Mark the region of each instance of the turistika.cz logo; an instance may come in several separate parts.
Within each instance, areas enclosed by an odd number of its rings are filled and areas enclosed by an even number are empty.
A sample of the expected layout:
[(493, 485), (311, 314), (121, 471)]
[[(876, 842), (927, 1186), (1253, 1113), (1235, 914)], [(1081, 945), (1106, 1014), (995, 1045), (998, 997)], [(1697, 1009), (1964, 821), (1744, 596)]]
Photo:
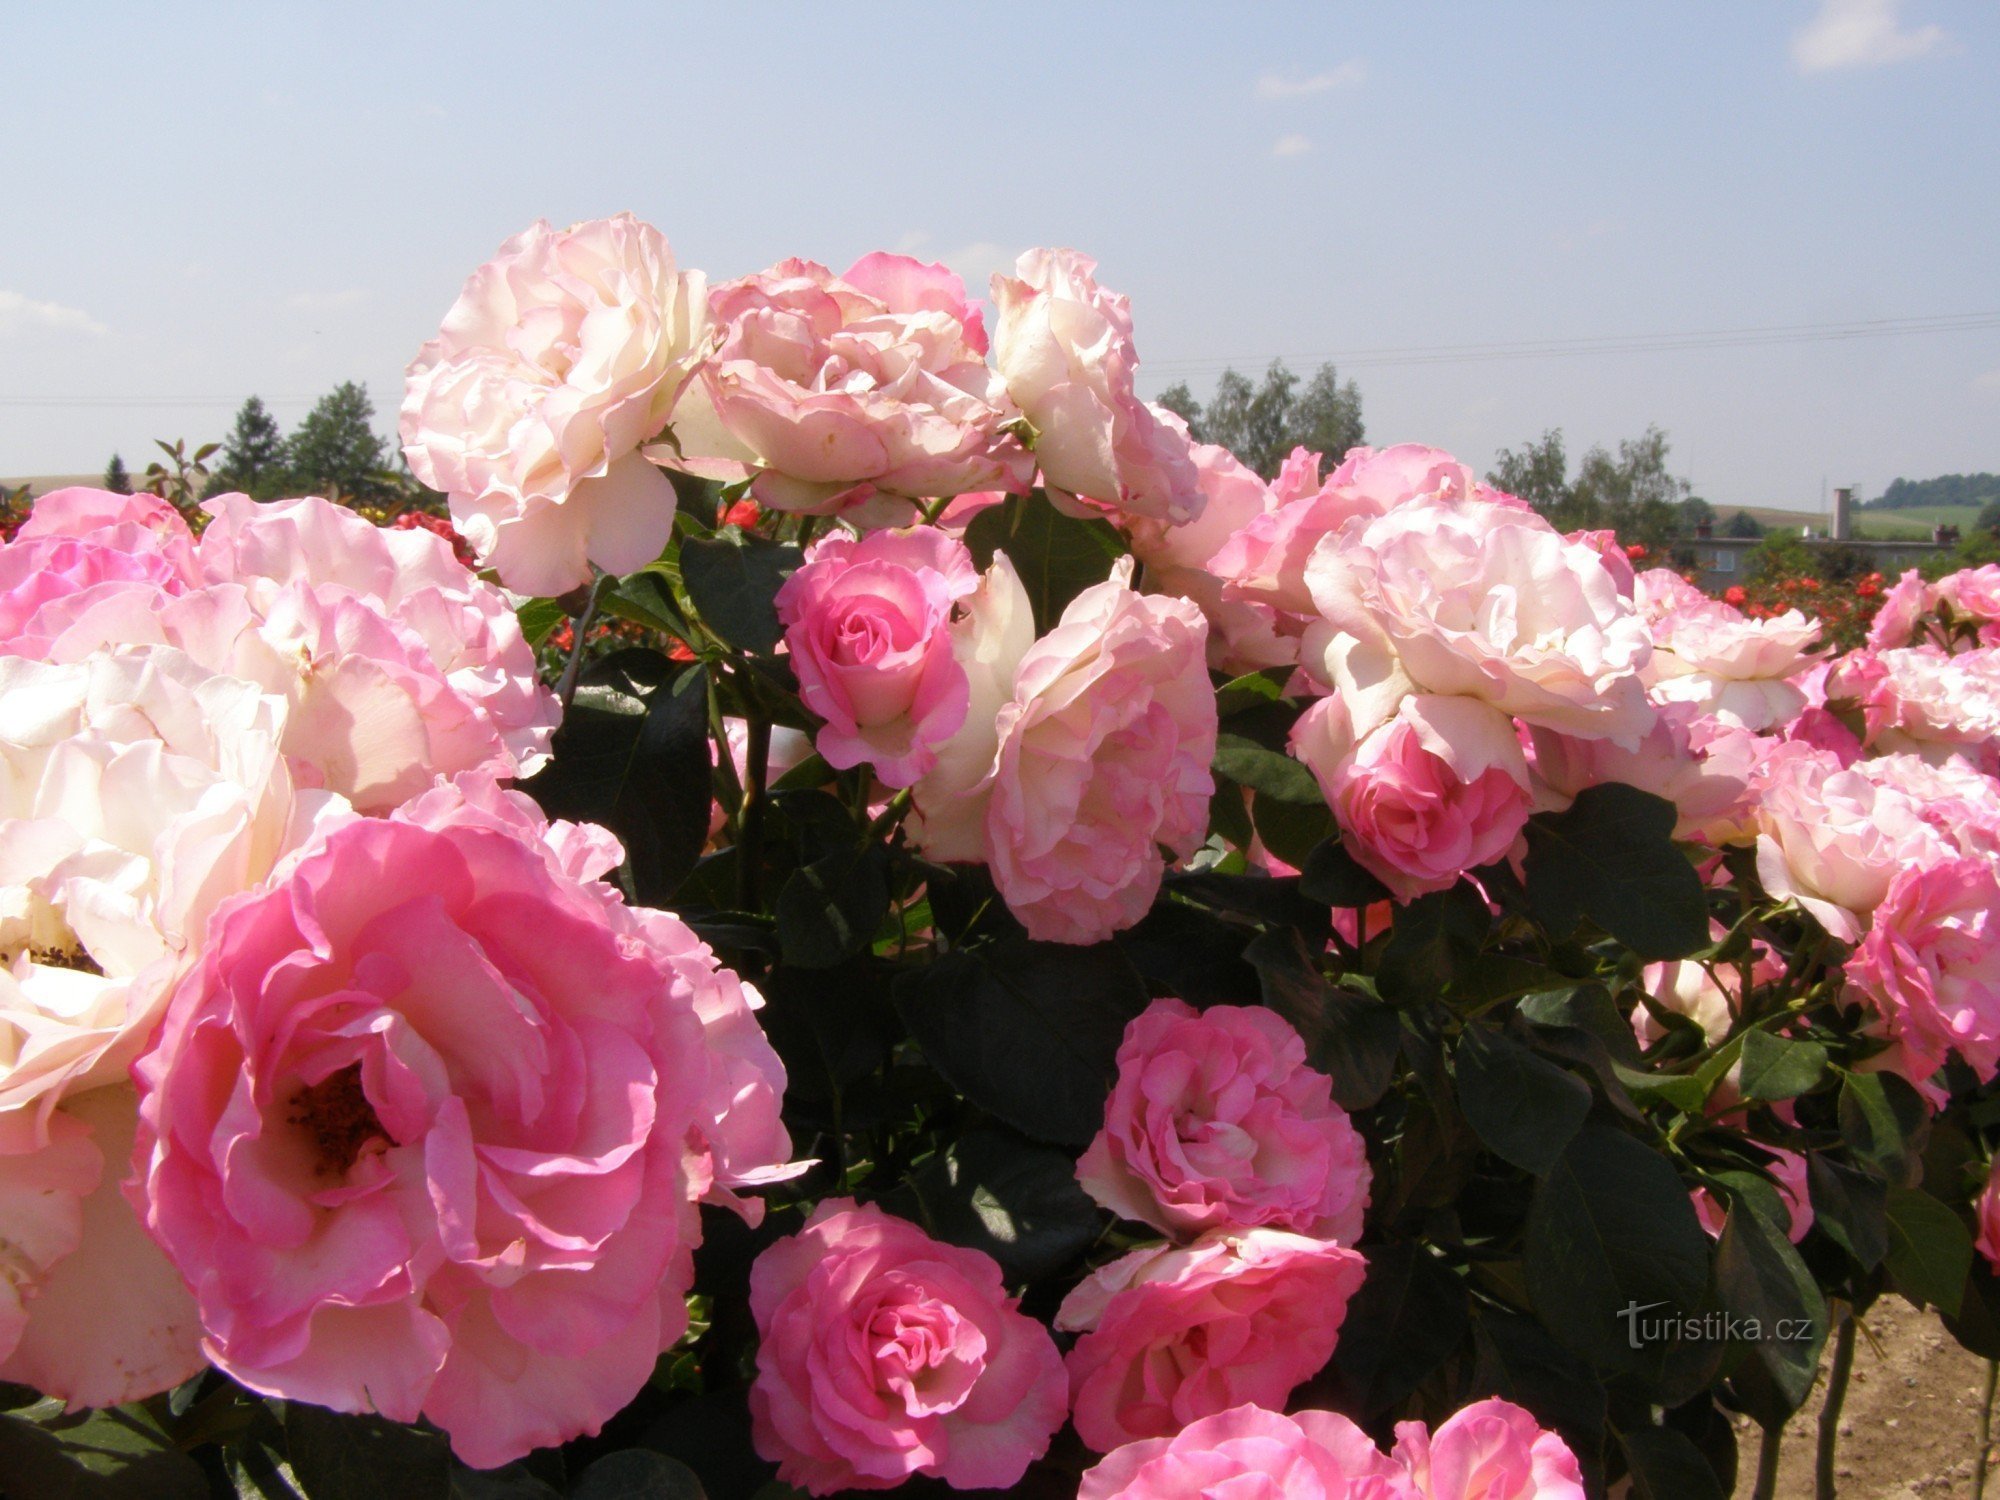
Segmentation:
[(1630, 1303), (1616, 1315), (1626, 1321), (1629, 1347), (1638, 1350), (1648, 1345), (1684, 1341), (1704, 1343), (1717, 1342), (1761, 1343), (1769, 1339), (1780, 1343), (1807, 1342), (1813, 1335), (1814, 1325), (1810, 1319), (1776, 1319), (1768, 1323), (1763, 1319), (1722, 1310), (1709, 1310), (1697, 1314), (1652, 1311), (1670, 1306), (1665, 1300), (1644, 1304)]

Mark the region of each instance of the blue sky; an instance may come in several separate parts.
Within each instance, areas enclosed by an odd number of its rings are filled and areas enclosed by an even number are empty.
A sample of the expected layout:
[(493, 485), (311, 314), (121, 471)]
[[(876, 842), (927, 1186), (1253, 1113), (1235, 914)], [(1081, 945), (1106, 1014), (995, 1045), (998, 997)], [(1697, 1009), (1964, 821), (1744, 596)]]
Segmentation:
[[(339, 379), (366, 381), (389, 427), (404, 362), (435, 326), (466, 273), (523, 224), (633, 210), (665, 230), (684, 262), (727, 278), (797, 253), (841, 267), (878, 246), (944, 259), (979, 280), (1030, 244), (1076, 244), (1133, 300), (1146, 391), (1185, 376), (1202, 396), (1219, 368), (1365, 352), (2000, 311), (2000, 7), (1987, 0), (1738, 0), (1671, 4), (948, 5), (374, 4), (6, 6), (0, 17), (10, 99), (0, 135), (0, 475), (97, 469), (115, 448), (138, 467), (154, 436), (217, 437), (243, 395), (262, 392), (287, 423)], [(1483, 467), (1498, 448), (1562, 426), (1573, 451), (1664, 425), (1681, 468), (1715, 502), (1818, 507), (1822, 484), (2000, 467), (2000, 326), (1942, 334), (1531, 359), (1356, 363), (1371, 441), (1430, 440)]]

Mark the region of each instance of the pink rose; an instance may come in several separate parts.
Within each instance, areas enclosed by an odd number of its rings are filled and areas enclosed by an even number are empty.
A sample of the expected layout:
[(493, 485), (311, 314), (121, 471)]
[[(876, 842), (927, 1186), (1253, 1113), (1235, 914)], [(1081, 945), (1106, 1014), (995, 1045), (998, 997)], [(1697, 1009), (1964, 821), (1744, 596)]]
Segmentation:
[(1111, 1452), (1083, 1476), (1077, 1500), (1208, 1500), (1211, 1496), (1245, 1500), (1418, 1500), (1405, 1468), (1381, 1452), (1364, 1431), (1347, 1418), (1332, 1412), (1309, 1410), (1286, 1415), (1247, 1403), (1191, 1423), (1174, 1435), (1128, 1443)]
[(303, 781), (341, 793), (366, 812), (386, 811), (443, 776), (476, 770), (504, 776), (530, 776), (546, 762), (558, 711), (506, 596), (465, 569), (444, 540), (428, 531), (385, 529), (319, 497), (263, 503), (228, 494), (206, 503), (213, 520), (199, 542), (200, 585), (175, 592), (129, 589), (96, 598), (80, 595), (42, 612), (45, 620), (64, 615), (48, 649), (54, 660), (77, 660), (106, 646), (161, 643), (177, 647), (209, 670), (252, 681), (287, 702), (283, 747)]
[(1443, 451), (1416, 444), (1402, 444), (1378, 451), (1362, 446), (1351, 451), (1322, 485), (1319, 475), (1322, 456), (1300, 447), (1293, 450), (1271, 487), (1272, 507), (1238, 531), (1217, 554), (1213, 566), (1232, 597), (1260, 602), (1297, 616), (1316, 615), (1305, 568), (1316, 545), (1353, 519), (1372, 519), (1419, 498), (1462, 499), (1482, 489), (1471, 470)]
[(1919, 571), (1913, 568), (1905, 571), (1882, 596), (1881, 604), (1871, 623), (1866, 645), (1876, 651), (1906, 647), (1919, 643), (1923, 618), (1934, 609), (1936, 597), (1933, 587), (1923, 579)]
[(1200, 1012), (1178, 1000), (1162, 998), (1129, 1024), (1117, 1055), (1118, 1079), (1107, 1101), (1105, 1125), (1078, 1162), (1078, 1180), (1099, 1202), (1124, 1218), (1146, 1222), (1176, 1238), (1191, 1238), (1209, 1230), (1269, 1226), (1351, 1245), (1360, 1238), (1371, 1178), (1365, 1143), (1331, 1097), (1331, 1079), (1306, 1064), (1304, 1044), (1289, 1022), (1258, 1006), (1215, 1006)]
[(907, 788), (935, 765), (935, 747), (962, 727), (970, 695), (966, 674), (954, 657), (950, 627), (956, 603), (979, 588), (980, 576), (964, 544), (933, 527), (877, 532), (860, 539), (838, 532), (818, 542), (775, 597), (804, 704), (826, 722), (815, 737), (818, 750), (839, 770), (869, 762), (886, 786)]
[(1937, 833), (1952, 851), (2000, 864), (2000, 781), (1955, 756), (1935, 765), (1908, 753), (1892, 753), (1852, 762), (1851, 769), (1875, 785), (1888, 788), (1915, 802), (1925, 823)]
[(45, 658), (53, 636), (73, 614), (113, 594), (130, 591), (145, 597), (178, 593), (199, 584), (193, 537), (177, 510), (152, 495), (120, 495), (84, 488), (65, 488), (40, 496), (12, 539), (0, 544), (0, 652)]
[(1532, 731), (1537, 809), (1563, 810), (1586, 788), (1612, 781), (1631, 785), (1675, 803), (1679, 815), (1676, 838), (1734, 842), (1749, 811), (1747, 780), (1755, 751), (1745, 730), (1705, 716), (1691, 704), (1661, 704), (1653, 727), (1633, 750), (1604, 739), (1581, 739), (1543, 728)]
[(1640, 675), (1651, 651), (1650, 633), (1593, 548), (1568, 541), (1534, 513), (1476, 499), (1448, 503), (1428, 498), (1404, 503), (1375, 520), (1356, 522), (1318, 544), (1307, 566), (1308, 584), (1322, 619), (1307, 631), (1301, 660), (1323, 680), (1352, 698), (1368, 691), (1471, 695), (1532, 725), (1636, 746), (1654, 720)]
[(1795, 610), (1754, 620), (1727, 604), (1708, 600), (1702, 606), (1674, 609), (1653, 624), (1654, 647), (1647, 673), (1656, 699), (1689, 703), (1727, 723), (1755, 731), (1767, 730), (1793, 719), (1806, 704), (1805, 694), (1789, 680), (1814, 663), (1810, 653), (1822, 634), (1820, 624)]
[[(466, 1463), (486, 1467), (591, 1432), (628, 1403), (684, 1328), (700, 1197), (783, 1167), (737, 1159), (758, 1122), (732, 1113), (747, 1078), (740, 1016), (734, 1041), (711, 1035), (709, 1010), (748, 999), (676, 919), (628, 907), (592, 876), (618, 849), (603, 831), (543, 825), (524, 799), (475, 782), (437, 790), (387, 820), (356, 820), (331, 832), (264, 889), (224, 904), (198, 962), (176, 990), (158, 1046), (134, 1069), (142, 1091), (132, 1201), (199, 1299), (211, 1359), (252, 1389), (334, 1408), (437, 1423)], [(770, 1086), (783, 1076), (768, 1052), (749, 1068)]]
[(1136, 356), (1128, 298), (1101, 289), (1094, 278), (1095, 261), (1072, 250), (1037, 249), (1020, 256), (1016, 277), (995, 274), (991, 290), (999, 311), (993, 351), (1008, 394), (1036, 429), (1034, 456), (1053, 500), (1073, 506), (1077, 496), (1119, 513), (1183, 524), (1196, 518), (1204, 500), (1184, 433), (1172, 415), (1141, 401), (1135, 393)]
[(1430, 1434), (1420, 1422), (1397, 1423), (1394, 1455), (1407, 1469), (1422, 1500), (1586, 1500), (1578, 1460), (1558, 1435), (1540, 1428), (1531, 1413), (1501, 1398), (1488, 1398), (1461, 1409)]
[(1758, 797), (1757, 870), (1764, 887), (1774, 898), (1794, 900), (1840, 942), (1859, 942), (1870, 914), (1883, 901), (1895, 876), (1907, 865), (1935, 865), (1944, 854), (1945, 843), (1927, 823), (1916, 800), (1892, 785), (1878, 784), (1859, 769), (1842, 769), (1837, 758), (1801, 743), (1779, 742), (1761, 759), (1754, 780)]
[(1531, 812), (1526, 761), (1509, 718), (1476, 698), (1418, 695), (1402, 698), (1390, 718), (1360, 735), (1346, 699), (1337, 695), (1317, 700), (1292, 728), (1291, 751), (1314, 772), (1353, 857), (1405, 901), (1453, 885), (1463, 873), (1507, 856)]
[[(1799, 1244), (1809, 1232), (1815, 1217), (1810, 1198), (1807, 1159), (1799, 1153), (1760, 1142), (1771, 1153), (1770, 1172), (1775, 1179), (1779, 1202), (1785, 1213), (1785, 1230), (1791, 1243)], [(1690, 1194), (1700, 1226), (1713, 1238), (1719, 1238), (1726, 1227), (1727, 1210), (1707, 1188), (1697, 1188)]]
[(1058, 1328), (1084, 1333), (1066, 1357), (1076, 1430), (1086, 1444), (1102, 1453), (1134, 1440), (1170, 1436), (1192, 1422), (1247, 1402), (1275, 1408), (1331, 1358), (1349, 1301), (1366, 1276), (1362, 1255), (1329, 1242), (1268, 1228), (1236, 1234), (1212, 1233), (1190, 1246), (1142, 1248), (1100, 1268), (1068, 1295), (1055, 1318)]
[(1630, 555), (1613, 530), (1577, 530), (1567, 534), (1567, 539), (1590, 547), (1599, 554), (1622, 594), (1628, 598), (1634, 598), (1636, 593), (1636, 576)]
[(1879, 752), (1912, 752), (1936, 763), (1957, 755), (1990, 772), (2000, 767), (2000, 647), (1979, 646), (1954, 655), (1935, 645), (1851, 654), (1838, 662), (1828, 676), (1825, 689), (1828, 699), (1858, 702), (1864, 715), (1866, 745)]
[(752, 1266), (750, 1300), (760, 1339), (750, 1402), (756, 1451), (779, 1464), (779, 1479), (818, 1496), (847, 1489), (888, 1489), (916, 1474), (935, 1475), (954, 1488), (1005, 1488), (1017, 1482), (1063, 1424), (1066, 1402), (1061, 1357), (1044, 1326), (1019, 1312), (990, 1256), (933, 1240), (914, 1225), (846, 1198), (823, 1200), (799, 1233), (771, 1244)]
[(1707, 609), (1718, 603), (1671, 568), (1656, 568), (1639, 571), (1635, 574), (1632, 595), (1638, 614), (1651, 625), (1656, 625), (1678, 613)]
[(1132, 551), (1145, 565), (1147, 591), (1178, 596), (1194, 601), (1210, 622), (1208, 655), (1211, 667), (1235, 675), (1297, 661), (1300, 622), (1283, 619), (1270, 606), (1231, 596), (1213, 561), (1237, 532), (1263, 514), (1271, 495), (1261, 478), (1218, 445), (1195, 445), (1190, 450), (1205, 500), (1197, 517), (1183, 526), (1145, 518), (1130, 521)]
[(1975, 1215), (1978, 1231), (1975, 1247), (1991, 1266), (2000, 1267), (2000, 1161), (1990, 1169), (1988, 1183), (1980, 1193), (1975, 1205)]
[(1845, 965), (1848, 978), (1884, 1017), (1889, 1036), (1900, 1041), (1913, 1067), (1926, 1077), (1942, 1065), (1947, 1052), (1957, 1052), (1984, 1081), (2000, 1072), (2000, 879), (1991, 860), (1976, 858), (1933, 859), (1908, 864), (1895, 873), (1867, 931)]
[(413, 474), (448, 497), (455, 526), (511, 590), (552, 596), (589, 583), (593, 564), (615, 574), (633, 571), (659, 556), (670, 536), (676, 496), (670, 481), (638, 452), (664, 428), (707, 338), (704, 282), (699, 273), (680, 271), (665, 237), (627, 213), (558, 230), (541, 220), (502, 245), (496, 257), (469, 276), (437, 336), (423, 346), (408, 368), (400, 434)]
[(674, 442), (648, 451), (661, 462), (715, 478), (752, 478), (756, 500), (775, 509), (823, 514), (854, 512), (872, 522), (906, 520), (913, 499), (995, 489), (1026, 490), (1034, 460), (1003, 427), (1013, 416), (984, 357), (986, 342), (981, 314), (954, 272), (878, 251), (840, 279), (816, 263), (794, 259), (711, 290), (709, 304), (717, 345), (674, 414)]
[[(936, 859), (985, 858), (1011, 911), (1037, 940), (1091, 944), (1135, 923), (1150, 906), (1165, 873), (1160, 847), (1184, 859), (1206, 836), (1217, 719), (1205, 661), (1206, 621), (1189, 601), (1134, 593), (1126, 564), (1112, 578), (1077, 595), (1051, 633), (1027, 647), (1010, 673), (1006, 661), (1019, 644), (1026, 602), (1014, 577), (969, 615), (959, 651), (976, 683), (964, 726), (940, 754), (940, 767), (918, 787), (916, 836)], [(1003, 680), (1009, 696), (989, 718), (984, 705)]]

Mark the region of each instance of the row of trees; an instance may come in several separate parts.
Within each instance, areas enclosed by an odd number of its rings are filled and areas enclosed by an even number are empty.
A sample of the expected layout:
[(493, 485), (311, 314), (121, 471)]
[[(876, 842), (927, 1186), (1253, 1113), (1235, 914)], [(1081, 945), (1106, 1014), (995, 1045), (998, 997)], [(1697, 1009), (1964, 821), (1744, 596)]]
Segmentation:
[(1867, 502), (1868, 508), (1899, 509), (1923, 506), (1987, 506), (2000, 504), (2000, 474), (1982, 472), (1970, 474), (1949, 474), (1923, 480), (1894, 479), (1878, 499)]
[[(238, 411), (230, 434), (219, 444), (203, 445), (189, 458), (162, 444), (174, 467), (154, 463), (143, 478), (147, 489), (197, 471), (202, 495), (240, 491), (260, 500), (293, 494), (318, 493), (353, 504), (386, 503), (409, 499), (414, 488), (397, 453), (374, 428), (375, 409), (364, 385), (346, 381), (321, 398), (288, 436), (258, 396), (250, 396)], [(114, 454), (103, 478), (106, 489), (128, 493), (134, 482), (120, 455)]]
[(1184, 381), (1162, 392), (1158, 402), (1184, 418), (1195, 441), (1222, 446), (1267, 480), (1275, 478), (1284, 460), (1295, 447), (1303, 446), (1336, 461), (1350, 448), (1365, 442), (1361, 397), (1355, 381), (1340, 382), (1333, 364), (1324, 364), (1305, 384), (1280, 361), (1274, 360), (1259, 386), (1232, 369), (1225, 370), (1206, 406), (1197, 401)]

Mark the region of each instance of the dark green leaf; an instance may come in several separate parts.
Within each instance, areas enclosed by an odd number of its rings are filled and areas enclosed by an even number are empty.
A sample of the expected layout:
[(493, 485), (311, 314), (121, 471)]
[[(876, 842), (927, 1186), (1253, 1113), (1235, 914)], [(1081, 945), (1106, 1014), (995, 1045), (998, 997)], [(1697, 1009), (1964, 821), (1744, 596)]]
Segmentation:
[(600, 608), (606, 613), (681, 639), (688, 635), (688, 627), (681, 617), (664, 576), (650, 568), (619, 579), (599, 595)]
[(1527, 824), (1526, 886), (1531, 903), (1555, 936), (1567, 935), (1584, 916), (1645, 958), (1661, 960), (1682, 957), (1708, 944), (1708, 919), (1704, 889), (1690, 861), (1671, 842), (1678, 815), (1672, 802), (1615, 782), (1583, 790), (1565, 813), (1535, 815)]
[(451, 1459), (443, 1434), (421, 1431), (374, 1417), (341, 1414), (301, 1402), (290, 1402), (284, 1420), (286, 1451), (297, 1482), (309, 1497), (338, 1497), (342, 1500), (436, 1500), (448, 1490)]
[(869, 943), (885, 917), (889, 903), (886, 850), (879, 843), (839, 850), (793, 872), (782, 887), (775, 907), (781, 951), (786, 962), (804, 968), (829, 968)]
[(1617, 1433), (1632, 1479), (1632, 1500), (1727, 1500), (1727, 1496), (1713, 1469), (1690, 1438), (1672, 1428), (1647, 1426)]
[(539, 647), (567, 617), (565, 610), (555, 599), (533, 598), (521, 605), (517, 611), (517, 619), (523, 635), (531, 647)]
[(0, 1416), (0, 1493), (28, 1500), (206, 1500), (210, 1488), (200, 1466), (174, 1447), (154, 1417), (142, 1406), (132, 1405), (66, 1413), (37, 1406)]
[(1149, 995), (1131, 963), (1111, 943), (1082, 947), (1010, 939), (950, 953), (897, 981), (896, 1006), (931, 1064), (960, 1092), (1032, 1138), (1080, 1149), (1102, 1127), (1105, 1098), (1116, 1073), (1115, 1056), (1127, 1024), (1145, 1009)]
[(593, 666), (555, 737), (552, 764), (522, 785), (550, 817), (601, 823), (624, 843), (636, 897), (645, 904), (663, 905), (694, 867), (707, 836), (711, 805), (705, 673), (695, 668), (670, 677), (672, 667), (660, 653), (636, 649), (616, 651)]
[(1390, 899), (1390, 893), (1380, 881), (1357, 862), (1337, 837), (1330, 837), (1311, 851), (1301, 868), (1299, 890), (1306, 899), (1333, 907), (1356, 909)]
[(1264, 704), (1282, 702), (1284, 698), (1284, 686), (1295, 672), (1291, 666), (1264, 669), (1234, 678), (1216, 690), (1217, 709), (1219, 717), (1226, 718), (1237, 712)]
[(1469, 1399), (1497, 1395), (1529, 1410), (1542, 1424), (1558, 1431), (1584, 1466), (1587, 1478), (1595, 1467), (1605, 1425), (1606, 1399), (1604, 1384), (1589, 1367), (1575, 1358), (1532, 1318), (1484, 1304), (1474, 1320), (1474, 1364)]
[(1076, 1181), (1076, 1160), (1065, 1152), (995, 1129), (975, 1129), (933, 1156), (909, 1178), (903, 1189), (884, 1200), (884, 1206), (913, 1219), (939, 1240), (985, 1252), (998, 1262), (1008, 1285), (1018, 1285), (1052, 1275), (1076, 1261), (1094, 1242), (1104, 1221), (1102, 1211)]
[(1126, 550), (1116, 530), (1102, 519), (1082, 520), (1061, 514), (1041, 492), (1026, 496), (1015, 496), (979, 512), (966, 529), (965, 541), (982, 571), (990, 565), (995, 551), (1004, 551), (1015, 569), (1031, 602), (1037, 635), (1050, 631), (1074, 596), (1108, 578), (1113, 560)]
[(531, 1472), (520, 1462), (494, 1470), (473, 1470), (461, 1465), (454, 1465), (450, 1481), (449, 1500), (562, 1500), (561, 1492)]
[(1267, 851), (1286, 863), (1298, 868), (1333, 832), (1332, 816), (1324, 805), (1311, 806), (1276, 798), (1259, 790), (1252, 799), (1253, 824)]
[(1886, 1189), (1881, 1179), (1839, 1163), (1817, 1150), (1808, 1155), (1808, 1184), (1817, 1227), (1850, 1255), (1864, 1273), (1879, 1265), (1887, 1253)]
[(1117, 934), (1114, 940), (1156, 993), (1176, 996), (1196, 1006), (1254, 1003), (1259, 993), (1259, 977), (1244, 955), (1253, 930), (1188, 903), (1158, 902), (1137, 925)]
[(1295, 931), (1271, 931), (1251, 942), (1244, 956), (1257, 969), (1264, 1003), (1292, 1024), (1305, 1042), (1308, 1061), (1332, 1078), (1334, 1099), (1345, 1109), (1356, 1110), (1370, 1107), (1382, 1097), (1391, 1082), (1400, 1046), (1400, 1024), (1392, 1008), (1329, 983)]
[(1324, 798), (1312, 773), (1303, 763), (1283, 753), (1269, 749), (1242, 735), (1225, 732), (1218, 735), (1213, 769), (1215, 773), (1281, 802), (1324, 806)]
[(686, 538), (681, 545), (682, 579), (689, 598), (706, 627), (730, 645), (749, 653), (770, 653), (784, 636), (773, 600), (784, 579), (801, 564), (801, 549), (725, 527), (712, 538)]
[(1838, 1105), (1840, 1134), (1857, 1162), (1893, 1183), (1909, 1180), (1926, 1134), (1929, 1112), (1918, 1092), (1901, 1078), (1884, 1072), (1848, 1074), (1843, 1080)]
[(1215, 789), (1210, 800), (1210, 829), (1238, 849), (1248, 849), (1256, 835), (1245, 790), (1226, 778), (1218, 776), (1215, 780)]
[(1459, 1347), (1469, 1329), (1468, 1302), (1463, 1282), (1420, 1245), (1404, 1243), (1369, 1250), (1366, 1280), (1349, 1303), (1335, 1354), (1335, 1367), (1359, 1417), (1371, 1418), (1402, 1402)]
[(1810, 1271), (1786, 1236), (1747, 1194), (1732, 1203), (1716, 1253), (1715, 1274), (1717, 1290), (1724, 1307), (1745, 1322), (1753, 1357), (1760, 1363), (1782, 1400), (1782, 1412), (1787, 1415), (1801, 1405), (1812, 1388), (1828, 1329), (1827, 1307)]
[(706, 1500), (705, 1491), (693, 1471), (677, 1461), (662, 1454), (640, 1449), (628, 1449), (600, 1458), (585, 1470), (570, 1491), (570, 1500)]
[(774, 793), (819, 789), (833, 781), (836, 773), (820, 754), (815, 751), (771, 783), (770, 790)]
[(1891, 1184), (1887, 1191), (1886, 1209), (1889, 1237), (1886, 1266), (1894, 1288), (1912, 1303), (1934, 1306), (1949, 1317), (1960, 1313), (1960, 1300), (1973, 1255), (1972, 1237), (1958, 1215), (1937, 1199), (1917, 1189)]
[(1526, 1225), (1526, 1282), (1537, 1315), (1564, 1343), (1602, 1369), (1645, 1376), (1658, 1368), (1667, 1351), (1635, 1337), (1641, 1321), (1692, 1316), (1702, 1302), (1709, 1278), (1709, 1243), (1696, 1218), (1685, 1186), (1666, 1158), (1615, 1127), (1586, 1123), (1536, 1189)]
[(1508, 1162), (1538, 1176), (1548, 1172), (1589, 1114), (1592, 1093), (1586, 1083), (1498, 1030), (1471, 1023), (1462, 1033), (1453, 1058), (1460, 1103), (1469, 1124), (1487, 1147)]
[(1378, 965), (1377, 983), (1382, 995), (1399, 1003), (1412, 1003), (1435, 999), (1476, 958), (1492, 923), (1484, 900), (1469, 883), (1462, 881), (1448, 890), (1431, 893), (1396, 909), (1391, 936)]
[(1598, 1039), (1615, 1061), (1636, 1066), (1641, 1057), (1633, 1029), (1607, 991), (1598, 984), (1586, 984), (1528, 994), (1520, 1000), (1516, 1012), (1531, 1024), (1541, 1028), (1581, 1030)]
[(1756, 1029), (1744, 1035), (1738, 1087), (1745, 1098), (1760, 1101), (1779, 1101), (1795, 1098), (1815, 1087), (1824, 1073), (1829, 1059), (1824, 1047), (1815, 1042), (1791, 1040)]
[(1984, 1359), (2000, 1359), (2000, 1279), (1982, 1256), (1974, 1256), (1956, 1315), (1944, 1318), (1945, 1325), (1962, 1347)]

